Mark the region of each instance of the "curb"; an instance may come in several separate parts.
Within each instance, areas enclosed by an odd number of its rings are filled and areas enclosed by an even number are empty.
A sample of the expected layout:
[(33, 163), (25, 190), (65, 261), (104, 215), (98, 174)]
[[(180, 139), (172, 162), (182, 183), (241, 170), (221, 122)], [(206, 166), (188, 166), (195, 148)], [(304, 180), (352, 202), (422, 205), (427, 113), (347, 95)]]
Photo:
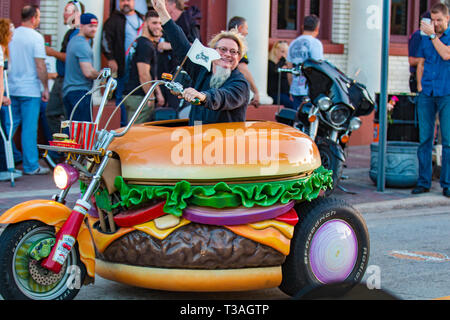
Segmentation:
[(383, 212), (387, 210), (406, 209), (424, 207), (430, 207), (449, 206), (449, 214), (450, 212), (450, 199), (445, 197), (442, 195), (420, 195), (422, 196), (407, 197), (409, 198), (391, 200), (375, 202), (354, 204), (353, 205), (356, 209), (363, 213), (372, 213)]

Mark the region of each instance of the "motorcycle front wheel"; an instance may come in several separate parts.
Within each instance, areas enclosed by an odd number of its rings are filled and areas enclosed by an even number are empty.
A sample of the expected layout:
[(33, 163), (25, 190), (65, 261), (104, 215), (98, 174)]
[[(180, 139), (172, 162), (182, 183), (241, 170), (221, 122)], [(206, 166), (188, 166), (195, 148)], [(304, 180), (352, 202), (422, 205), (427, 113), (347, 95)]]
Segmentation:
[(3, 232), (0, 236), (0, 293), (4, 299), (19, 300), (71, 300), (77, 295), (86, 275), (86, 270), (84, 265), (80, 259), (77, 244), (73, 247), (65, 263), (60, 272), (56, 274), (40, 266), (40, 262), (31, 258), (29, 252), (31, 247), (43, 239), (55, 238), (55, 228), (38, 221), (27, 221), (16, 224), (10, 224)]
[(323, 167), (329, 170), (332, 170), (332, 176), (333, 182), (332, 189), (328, 189), (324, 192), (326, 196), (330, 196), (338, 184), (343, 172), (343, 162), (336, 157), (332, 152), (328, 146), (319, 143), (318, 147)]

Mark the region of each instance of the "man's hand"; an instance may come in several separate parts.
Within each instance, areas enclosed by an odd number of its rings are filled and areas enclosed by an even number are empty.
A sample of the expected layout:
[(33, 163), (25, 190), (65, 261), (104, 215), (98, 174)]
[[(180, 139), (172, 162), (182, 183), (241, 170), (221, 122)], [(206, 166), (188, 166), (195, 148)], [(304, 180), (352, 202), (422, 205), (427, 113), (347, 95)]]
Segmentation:
[(163, 41), (164, 42), (159, 42), (157, 48), (159, 52), (167, 51), (172, 49), (171, 44), (169, 42)]
[(48, 102), (49, 100), (49, 91), (48, 89), (44, 89), (44, 92), (43, 90), (41, 100), (44, 102)]
[(3, 106), (7, 106), (11, 105), (11, 101), (10, 98), (6, 97), (7, 96), (3, 96), (2, 103)]
[(165, 103), (165, 101), (164, 97), (160, 91), (158, 91), (156, 92), (157, 106), (159, 107), (163, 107)]
[(193, 88), (188, 88), (184, 89), (182, 96), (187, 102), (191, 103), (197, 98), (199, 99), (201, 103), (205, 101), (206, 99), (206, 95), (203, 93), (199, 92)]
[(417, 88), (418, 93), (422, 92), (422, 86), (423, 85), (419, 84), (418, 83)]
[(118, 70), (118, 65), (116, 61), (114, 60), (108, 60), (107, 64), (108, 66), (108, 68), (110, 68), (112, 73), (116, 73)]
[(158, 11), (166, 9), (166, 7), (165, 0), (153, 0), (151, 1), (155, 10)]
[(435, 28), (433, 24), (434, 23), (429, 24), (423, 21), (421, 21), (420, 26), (421, 31), (423, 31), (426, 35), (430, 36), (431, 34), (435, 34)]
[(250, 104), (255, 105), (253, 106), (258, 107), (260, 103), (260, 99), (259, 94), (257, 91), (255, 94), (254, 92), (254, 95), (251, 101), (250, 100)]
[(158, 14), (161, 20), (162, 25), (166, 24), (165, 23), (171, 19), (171, 17), (167, 10), (165, 0), (151, 0), (153, 7)]

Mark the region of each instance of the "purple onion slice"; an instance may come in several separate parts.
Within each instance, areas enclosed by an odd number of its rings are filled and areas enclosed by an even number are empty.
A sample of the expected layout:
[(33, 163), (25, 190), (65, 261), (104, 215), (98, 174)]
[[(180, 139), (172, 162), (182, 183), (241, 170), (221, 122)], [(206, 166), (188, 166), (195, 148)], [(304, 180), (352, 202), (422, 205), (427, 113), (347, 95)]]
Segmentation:
[(291, 201), (286, 204), (279, 204), (267, 207), (257, 206), (250, 208), (241, 206), (236, 208), (228, 208), (218, 209), (207, 207), (190, 206), (183, 210), (183, 217), (188, 220), (202, 224), (217, 225), (236, 225), (252, 223), (275, 218), (287, 212), (292, 209), (294, 205), (294, 201)]

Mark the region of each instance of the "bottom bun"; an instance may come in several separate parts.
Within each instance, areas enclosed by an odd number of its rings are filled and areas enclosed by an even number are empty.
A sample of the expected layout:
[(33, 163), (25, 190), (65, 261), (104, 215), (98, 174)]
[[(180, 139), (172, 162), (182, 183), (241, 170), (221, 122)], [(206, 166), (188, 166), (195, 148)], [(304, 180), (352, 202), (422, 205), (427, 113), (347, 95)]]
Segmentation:
[(96, 273), (102, 277), (114, 281), (134, 286), (153, 289), (172, 291), (186, 291), (207, 292), (230, 291), (243, 291), (263, 289), (278, 287), (282, 279), (282, 273), (281, 266), (254, 268), (211, 270), (191, 269), (173, 269), (142, 267), (106, 262), (96, 258)]

